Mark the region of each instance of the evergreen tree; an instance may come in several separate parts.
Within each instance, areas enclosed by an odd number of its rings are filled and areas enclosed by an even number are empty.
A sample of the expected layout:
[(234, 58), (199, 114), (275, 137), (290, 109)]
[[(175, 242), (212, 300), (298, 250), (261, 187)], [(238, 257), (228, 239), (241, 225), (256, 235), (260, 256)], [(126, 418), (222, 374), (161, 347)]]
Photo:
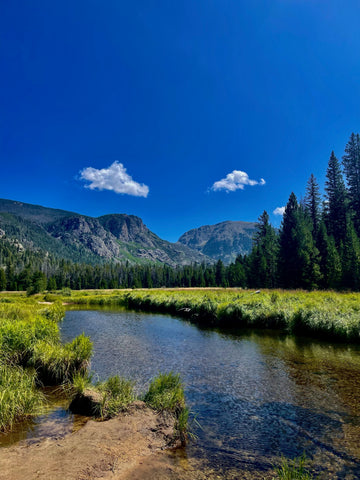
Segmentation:
[(307, 183), (306, 193), (304, 201), (305, 209), (311, 220), (312, 224), (312, 230), (314, 238), (317, 236), (319, 229), (321, 214), (320, 206), (321, 204), (321, 198), (318, 184), (313, 174), (312, 173)]
[(360, 234), (360, 135), (352, 133), (348, 142), (345, 148), (345, 154), (343, 157), (343, 164), (348, 187), (348, 193), (351, 209), (352, 209), (354, 225), (358, 234)]
[(320, 280), (319, 253), (314, 243), (311, 231), (311, 227), (306, 218), (305, 212), (298, 203), (295, 194), (291, 193), (290, 197), (285, 210), (279, 240), (279, 250), (278, 265), (280, 285), (285, 288), (316, 288)]
[(351, 221), (348, 221), (346, 236), (343, 244), (341, 250), (342, 272), (343, 272), (342, 279), (342, 286), (354, 290), (358, 290), (360, 286), (360, 243), (353, 225)]
[(259, 217), (254, 238), (254, 245), (248, 260), (249, 262), (249, 286), (255, 287), (260, 286), (266, 288), (273, 288), (276, 283), (276, 275), (277, 247), (278, 249), (276, 234), (274, 228), (270, 225), (268, 212), (264, 211), (262, 215)]
[(339, 248), (346, 235), (346, 215), (347, 211), (346, 198), (346, 190), (342, 174), (339, 163), (333, 151), (332, 152), (329, 161), (326, 176), (325, 190), (327, 202), (325, 204), (325, 214), (327, 230), (329, 235), (333, 235), (337, 248)]
[(2, 291), (6, 290), (7, 283), (6, 276), (4, 269), (0, 267), (0, 291)]
[(317, 243), (317, 247), (320, 253), (320, 261), (319, 263), (321, 275), (322, 276), (320, 286), (325, 289), (328, 288), (337, 288), (340, 286), (342, 275), (342, 270), (340, 256), (336, 248), (334, 238), (333, 236), (328, 236), (325, 223), (321, 222), (318, 235)]
[(228, 286), (227, 285), (226, 277), (225, 268), (223, 263), (220, 258), (216, 264), (215, 271), (215, 276), (216, 286), (220, 286), (224, 287)]

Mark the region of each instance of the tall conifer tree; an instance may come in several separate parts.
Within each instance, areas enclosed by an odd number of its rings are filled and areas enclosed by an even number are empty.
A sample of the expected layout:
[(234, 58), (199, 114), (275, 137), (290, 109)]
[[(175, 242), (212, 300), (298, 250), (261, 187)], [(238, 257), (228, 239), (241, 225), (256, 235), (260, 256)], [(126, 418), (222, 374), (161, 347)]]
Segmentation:
[(351, 209), (352, 209), (354, 225), (358, 234), (360, 234), (360, 135), (352, 133), (348, 142), (345, 148), (345, 154), (343, 157), (343, 163), (348, 189), (348, 193)]
[(305, 209), (311, 220), (312, 226), (313, 235), (316, 240), (319, 229), (321, 215), (321, 211), (320, 207), (321, 203), (321, 198), (318, 184), (314, 175), (312, 173), (307, 183), (306, 194), (304, 204), (305, 202)]
[(332, 150), (326, 175), (325, 192), (326, 199), (325, 208), (325, 214), (327, 230), (329, 235), (333, 235), (335, 240), (336, 246), (339, 247), (342, 241), (344, 241), (346, 234), (346, 215), (347, 211), (346, 202), (346, 191), (344, 182), (339, 162)]

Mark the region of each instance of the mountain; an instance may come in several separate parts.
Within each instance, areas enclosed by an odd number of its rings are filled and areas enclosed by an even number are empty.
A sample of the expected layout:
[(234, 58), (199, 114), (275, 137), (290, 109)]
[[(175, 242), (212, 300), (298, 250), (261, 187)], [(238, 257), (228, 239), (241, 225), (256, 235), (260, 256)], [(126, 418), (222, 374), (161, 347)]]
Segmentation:
[(178, 242), (191, 248), (213, 259), (220, 259), (226, 264), (233, 262), (239, 254), (246, 254), (250, 252), (252, 247), (252, 239), (255, 232), (256, 223), (252, 222), (232, 221), (227, 221), (212, 225), (208, 225), (193, 229), (185, 233), (179, 238)]
[(0, 198), (0, 237), (11, 239), (22, 249), (39, 250), (51, 253), (58, 257), (77, 262), (90, 263), (94, 264), (106, 261), (114, 261), (119, 262), (127, 260), (133, 263), (146, 263), (153, 262), (166, 264), (172, 266), (212, 261), (203, 254), (180, 243), (171, 243), (160, 238), (146, 227), (140, 218), (132, 215), (120, 214), (111, 214), (96, 218), (62, 210), (48, 208)]

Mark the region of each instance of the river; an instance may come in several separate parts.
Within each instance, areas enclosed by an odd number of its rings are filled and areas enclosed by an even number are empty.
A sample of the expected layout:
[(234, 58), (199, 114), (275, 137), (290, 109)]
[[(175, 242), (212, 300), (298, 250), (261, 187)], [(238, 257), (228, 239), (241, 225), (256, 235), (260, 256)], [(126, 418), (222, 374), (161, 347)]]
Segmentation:
[[(193, 430), (198, 438), (187, 446), (185, 451), (176, 453), (190, 461), (194, 459), (224, 478), (238, 478), (235, 473), (246, 471), (260, 476), (277, 464), (282, 455), (291, 458), (305, 453), (317, 474), (322, 478), (360, 479), (360, 347), (319, 341), (276, 332), (255, 330), (241, 330), (225, 331), (201, 328), (187, 321), (165, 315), (140, 313), (117, 309), (74, 310), (68, 311), (60, 327), (63, 341), (69, 341), (83, 332), (94, 341), (94, 353), (91, 366), (95, 381), (117, 374), (134, 380), (138, 394), (145, 391), (151, 378), (161, 372), (173, 371), (180, 373), (184, 383), (187, 402), (201, 427), (194, 423)], [(62, 405), (31, 424), (32, 434), (21, 432), (19, 438), (41, 437), (41, 431), (47, 432), (46, 423), (64, 425), (69, 431), (71, 422), (80, 420), (69, 416)]]

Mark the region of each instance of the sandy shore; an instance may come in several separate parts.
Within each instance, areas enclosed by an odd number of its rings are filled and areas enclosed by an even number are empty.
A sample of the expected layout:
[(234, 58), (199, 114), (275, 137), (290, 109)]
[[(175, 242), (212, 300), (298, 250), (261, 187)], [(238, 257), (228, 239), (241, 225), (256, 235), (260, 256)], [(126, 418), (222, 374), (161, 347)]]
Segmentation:
[(168, 447), (173, 431), (173, 419), (157, 414), (140, 402), (135, 402), (127, 413), (105, 422), (90, 421), (81, 429), (60, 439), (46, 439), (36, 444), (18, 445), (0, 449), (0, 480), (80, 480), (106, 479), (119, 480), (204, 480), (210, 476), (199, 469), (191, 467), (175, 460)]

